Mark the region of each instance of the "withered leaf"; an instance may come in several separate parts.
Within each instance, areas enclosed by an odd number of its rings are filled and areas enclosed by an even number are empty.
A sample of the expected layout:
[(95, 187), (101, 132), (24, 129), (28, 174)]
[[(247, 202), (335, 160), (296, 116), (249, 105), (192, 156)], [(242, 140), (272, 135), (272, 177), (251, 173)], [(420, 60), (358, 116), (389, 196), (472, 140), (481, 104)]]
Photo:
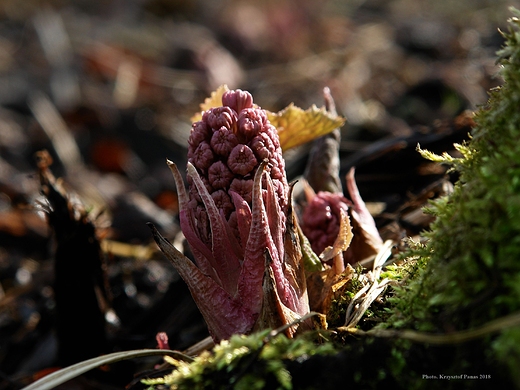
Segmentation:
[(346, 213), (342, 210), (340, 210), (341, 216), (339, 233), (333, 245), (326, 248), (324, 250), (320, 255), (321, 260), (325, 262), (332, 259), (336, 256), (347, 250), (351, 242), (353, 237), (352, 228), (350, 224), (349, 218)]
[(327, 314), (329, 312), (333, 300), (338, 298), (342, 293), (355, 273), (354, 269), (348, 264), (345, 270), (342, 274), (337, 274), (333, 268), (328, 268), (323, 271), (310, 273), (307, 278), (307, 286), (309, 299), (310, 309), (323, 314)]
[(320, 108), (314, 105), (305, 111), (291, 103), (288, 107), (276, 113), (267, 112), (269, 121), (277, 128), (280, 140), (280, 145), (284, 151), (311, 141), (331, 132), (336, 128), (340, 127), (345, 123), (345, 119), (339, 116), (335, 116), (326, 111), (324, 107)]

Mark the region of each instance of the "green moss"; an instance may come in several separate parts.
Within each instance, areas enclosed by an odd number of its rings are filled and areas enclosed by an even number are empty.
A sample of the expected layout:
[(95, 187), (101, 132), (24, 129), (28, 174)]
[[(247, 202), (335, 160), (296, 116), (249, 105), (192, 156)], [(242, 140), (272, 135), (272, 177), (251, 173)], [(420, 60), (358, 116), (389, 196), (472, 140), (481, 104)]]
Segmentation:
[[(463, 156), (458, 159), (447, 155), (438, 156), (426, 151), (420, 152), (431, 160), (450, 165), (460, 176), (452, 194), (431, 203), (427, 210), (437, 218), (424, 236), (427, 240), (426, 246), (414, 246), (407, 254), (409, 261), (417, 265), (414, 275), (394, 289), (393, 296), (388, 299), (391, 315), (384, 327), (413, 329), (440, 333), (475, 328), (495, 319), (520, 310), (520, 56), (520, 20), (514, 17), (510, 22), (510, 30), (503, 34), (507, 45), (498, 53), (504, 85), (492, 91), (487, 105), (475, 114), (475, 125), (470, 142), (456, 146)], [(493, 341), (481, 345), (489, 352), (485, 355), (490, 359), (502, 357), (505, 365), (511, 366), (510, 375), (517, 376), (516, 368), (520, 363), (519, 331), (505, 331)], [(520, 11), (512, 11), (520, 17)]]
[(311, 334), (292, 340), (281, 334), (271, 337), (268, 330), (248, 335), (233, 335), (230, 340), (223, 341), (210, 352), (205, 352), (195, 358), (194, 362), (188, 363), (170, 358), (164, 358), (175, 367), (171, 374), (157, 379), (147, 379), (142, 382), (148, 385), (166, 385), (173, 389), (228, 389), (231, 384), (234, 389), (252, 390), (268, 388), (273, 389), (292, 389), (292, 377), (286, 366), (287, 361), (304, 361), (315, 355), (328, 355), (337, 351), (332, 343), (326, 343), (318, 344), (313, 341)]
[(492, 359), (496, 358), (511, 374), (512, 380), (518, 389), (520, 386), (520, 373), (518, 370), (518, 363), (520, 360), (520, 350), (517, 345), (520, 345), (520, 328), (512, 328), (506, 330), (496, 339), (491, 343), (491, 348), (488, 352), (488, 359)]
[(363, 284), (359, 278), (363, 271), (360, 266), (354, 273), (351, 279), (343, 287), (341, 293), (332, 299), (329, 311), (327, 314), (327, 321), (330, 328), (338, 327), (344, 325), (346, 312), (349, 305), (354, 297), (361, 288), (363, 288)]

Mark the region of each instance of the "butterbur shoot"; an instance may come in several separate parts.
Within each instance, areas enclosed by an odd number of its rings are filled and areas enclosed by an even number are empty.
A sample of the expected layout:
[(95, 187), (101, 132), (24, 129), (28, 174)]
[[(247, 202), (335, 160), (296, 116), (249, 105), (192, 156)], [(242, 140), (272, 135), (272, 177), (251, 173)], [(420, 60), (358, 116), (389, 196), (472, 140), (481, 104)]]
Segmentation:
[[(382, 248), (383, 242), (376, 227), (375, 222), (367, 208), (359, 192), (354, 175), (354, 168), (351, 168), (346, 177), (346, 181), (349, 199), (344, 196), (339, 175), (340, 164), (339, 157), (340, 129), (336, 128), (331, 132), (315, 140), (310, 155), (304, 175), (307, 185), (304, 186), (307, 203), (302, 212), (302, 229), (309, 241), (315, 253), (320, 254), (321, 260), (331, 265), (338, 274), (344, 271), (346, 264), (354, 264), (375, 255)], [(324, 94), (325, 106), (330, 117), (335, 118), (337, 114), (334, 101), (329, 89), (325, 87)], [(343, 235), (346, 239), (341, 240), (341, 249), (337, 239)], [(348, 228), (349, 234), (341, 234)]]
[[(285, 173), (285, 165), (276, 128), (271, 125), (264, 110), (254, 105), (251, 93), (239, 90), (223, 92), (222, 106), (210, 108), (203, 112), (201, 120), (193, 123), (189, 139), (187, 175), (188, 190), (185, 189), (181, 174), (173, 163), (168, 162), (175, 180), (179, 196), (181, 227), (195, 259), (195, 263), (191, 262), (153, 229), (154, 236), (160, 248), (172, 262), (189, 287), (193, 297), (205, 319), (212, 337), (216, 340), (228, 339), (232, 334), (250, 332), (255, 329), (273, 328), (290, 323), (309, 312), (309, 308), (299, 238), (294, 227), (297, 223), (290, 206), (290, 190)], [(294, 326), (287, 331), (290, 336), (295, 332)]]
[(323, 252), (329, 247), (333, 247), (344, 225), (351, 224), (354, 230), (352, 240), (345, 245), (340, 260), (335, 265), (339, 272), (343, 272), (345, 264), (354, 264), (375, 255), (382, 246), (383, 242), (376, 227), (375, 222), (359, 193), (354, 177), (354, 169), (352, 168), (347, 175), (346, 179), (350, 200), (339, 192), (320, 191), (316, 193), (311, 187), (306, 186), (307, 203), (302, 216), (302, 229), (311, 244), (313, 251), (320, 254), (323, 261), (328, 260)]

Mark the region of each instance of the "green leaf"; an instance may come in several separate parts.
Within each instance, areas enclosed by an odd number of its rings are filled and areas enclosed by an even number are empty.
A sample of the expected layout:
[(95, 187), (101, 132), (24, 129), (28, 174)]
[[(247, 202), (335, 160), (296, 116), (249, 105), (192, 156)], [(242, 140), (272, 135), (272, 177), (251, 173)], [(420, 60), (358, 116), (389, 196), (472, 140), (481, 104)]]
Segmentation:
[(135, 350), (111, 353), (80, 362), (52, 373), (23, 388), (22, 390), (49, 390), (102, 365), (109, 364), (124, 360), (141, 357), (152, 356), (162, 356), (167, 355), (179, 357), (186, 360), (192, 361), (192, 358), (177, 351), (156, 349), (142, 349), (140, 350)]
[(304, 265), (304, 269), (308, 272), (313, 272), (324, 271), (325, 267), (320, 259), (317, 254), (313, 251), (310, 243), (307, 238), (299, 228), (298, 230), (298, 236), (300, 240), (300, 244), (302, 252), (302, 256)]

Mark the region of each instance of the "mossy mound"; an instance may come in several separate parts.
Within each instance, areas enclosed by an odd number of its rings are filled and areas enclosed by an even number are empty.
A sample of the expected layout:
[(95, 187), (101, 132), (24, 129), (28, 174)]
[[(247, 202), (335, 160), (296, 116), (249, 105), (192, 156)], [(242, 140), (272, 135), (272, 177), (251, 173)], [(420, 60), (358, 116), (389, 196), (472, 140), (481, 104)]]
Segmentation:
[[(418, 261), (422, 264), (417, 275), (396, 289), (395, 295), (391, 300), (393, 314), (385, 326), (446, 334), (485, 326), (489, 322), (520, 311), (520, 18), (520, 11), (512, 10), (517, 17), (511, 19), (509, 32), (503, 33), (506, 45), (498, 52), (504, 86), (491, 91), (488, 103), (475, 113), (475, 126), (468, 144), (456, 145), (462, 157), (439, 156), (422, 150), (424, 156), (434, 161), (451, 165), (461, 176), (449, 196), (434, 201), (428, 209), (436, 218), (429, 231), (423, 235), (428, 239), (424, 246), (416, 245), (407, 256), (411, 261)], [(479, 366), (493, 365), (516, 385), (520, 387), (520, 327), (513, 327), (483, 338), (476, 351), (463, 353), (465, 346), (460, 345), (458, 367), (469, 369), (477, 356), (485, 360)]]

